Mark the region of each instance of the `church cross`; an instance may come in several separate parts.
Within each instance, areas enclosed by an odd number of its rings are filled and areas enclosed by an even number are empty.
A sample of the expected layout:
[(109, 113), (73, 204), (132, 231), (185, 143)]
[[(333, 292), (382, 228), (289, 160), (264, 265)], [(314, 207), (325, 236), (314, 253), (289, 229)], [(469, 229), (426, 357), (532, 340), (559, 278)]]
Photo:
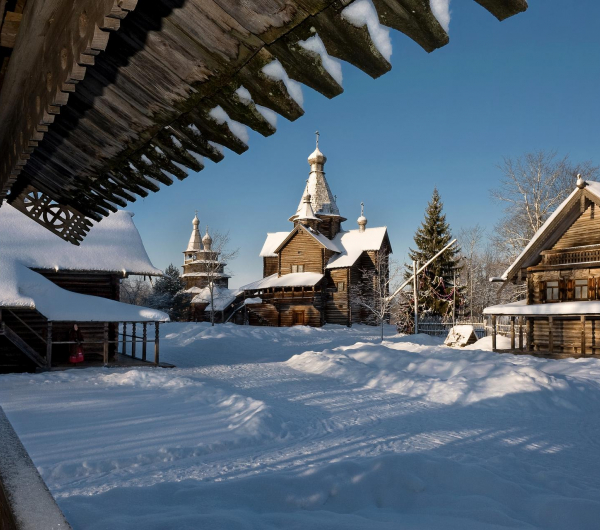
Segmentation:
[(320, 134), (318, 130), (315, 132), (316, 136), (316, 146), (318, 150), (319, 144), (319, 138)]
[(361, 202), (361, 216), (364, 216), (364, 202)]

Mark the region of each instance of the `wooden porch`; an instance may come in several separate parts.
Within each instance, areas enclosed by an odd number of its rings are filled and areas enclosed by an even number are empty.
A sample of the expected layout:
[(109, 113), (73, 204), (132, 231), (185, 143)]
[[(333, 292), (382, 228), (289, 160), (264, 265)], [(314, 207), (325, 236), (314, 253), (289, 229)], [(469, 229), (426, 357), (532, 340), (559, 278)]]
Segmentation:
[[(4, 308), (0, 313), (0, 343), (5, 342), (0, 352), (6, 355), (0, 357), (0, 368), (10, 372), (13, 365), (18, 372), (18, 365), (26, 368), (19, 371), (38, 371), (61, 370), (75, 367), (115, 367), (150, 366), (173, 367), (173, 365), (160, 362), (160, 349), (159, 322), (62, 322), (48, 321), (36, 311), (21, 311)], [(65, 353), (71, 346), (80, 344), (83, 348), (85, 360), (77, 365), (69, 363)], [(65, 331), (73, 327), (76, 323), (85, 330), (84, 340), (80, 343), (73, 340), (65, 340)], [(20, 354), (21, 359), (11, 361), (9, 349)]]
[(491, 325), (492, 351), (502, 353), (525, 354), (554, 359), (567, 358), (593, 357), (600, 355), (600, 314), (579, 315), (575, 314), (559, 315), (517, 315), (508, 316), (510, 323), (509, 333), (510, 345), (509, 349), (497, 347), (498, 325), (498, 315), (491, 315)]

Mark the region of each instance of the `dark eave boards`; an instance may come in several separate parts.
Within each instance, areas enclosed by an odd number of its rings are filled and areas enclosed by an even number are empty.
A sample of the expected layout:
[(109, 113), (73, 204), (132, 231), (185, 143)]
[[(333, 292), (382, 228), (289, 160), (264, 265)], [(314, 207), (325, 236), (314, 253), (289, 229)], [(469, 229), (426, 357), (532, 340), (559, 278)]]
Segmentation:
[[(155, 0), (27, 0), (0, 93), (0, 200), (5, 197), (14, 206), (61, 237), (78, 245), (94, 220), (100, 220), (113, 210), (185, 177), (204, 168), (204, 158), (217, 162), (223, 158), (220, 145), (240, 154), (249, 148), (223, 115), (268, 137), (276, 130), (258, 106), (262, 106), (292, 121), (304, 113), (281, 76), (266, 75), (262, 68), (276, 60), (290, 78), (333, 98), (343, 90), (325, 67), (319, 54), (305, 49), (299, 43), (318, 34), (329, 55), (347, 62), (376, 78), (392, 68), (376, 48), (366, 26), (355, 27), (341, 13), (353, 0)], [(449, 38), (431, 11), (428, 0), (372, 0), (381, 23), (405, 34), (429, 52), (447, 44)], [(475, 0), (500, 20), (527, 9), (525, 0)]]

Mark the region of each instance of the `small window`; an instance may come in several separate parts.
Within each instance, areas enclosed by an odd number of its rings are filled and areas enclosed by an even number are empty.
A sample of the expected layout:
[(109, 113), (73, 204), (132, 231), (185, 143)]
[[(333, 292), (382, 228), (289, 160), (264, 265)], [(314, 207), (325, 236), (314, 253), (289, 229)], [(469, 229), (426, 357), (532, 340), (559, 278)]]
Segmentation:
[(291, 272), (294, 273), (304, 272), (304, 265), (302, 264), (300, 265), (291, 265)]
[(559, 281), (548, 281), (546, 284), (546, 301), (557, 301), (560, 299), (559, 290)]
[(195, 253), (193, 256), (194, 261), (195, 260), (197, 259), (197, 255)]
[(574, 298), (577, 300), (588, 300), (588, 279), (579, 279), (575, 281), (575, 286), (574, 288), (575, 294)]
[(337, 290), (340, 291), (344, 291), (345, 289), (345, 282), (338, 282), (337, 285)]

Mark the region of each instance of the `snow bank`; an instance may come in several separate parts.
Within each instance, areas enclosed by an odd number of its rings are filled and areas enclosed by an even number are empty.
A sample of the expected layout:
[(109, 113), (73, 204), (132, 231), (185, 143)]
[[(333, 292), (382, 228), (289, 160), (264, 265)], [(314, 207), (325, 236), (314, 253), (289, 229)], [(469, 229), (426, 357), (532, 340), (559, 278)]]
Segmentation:
[[(513, 395), (523, 400), (525, 395), (543, 391), (562, 392), (569, 390), (570, 386), (565, 379), (547, 374), (534, 366), (520, 366), (511, 362), (512, 357), (472, 350), (459, 354), (455, 350), (441, 346), (425, 348), (418, 343), (404, 342), (390, 342), (382, 344), (359, 343), (350, 347), (341, 347), (321, 352), (307, 352), (293, 357), (285, 364), (299, 371), (328, 376), (372, 388), (446, 405), (457, 403), (470, 404)], [(545, 395), (539, 399), (540, 406), (545, 406), (543, 401), (553, 398)]]

